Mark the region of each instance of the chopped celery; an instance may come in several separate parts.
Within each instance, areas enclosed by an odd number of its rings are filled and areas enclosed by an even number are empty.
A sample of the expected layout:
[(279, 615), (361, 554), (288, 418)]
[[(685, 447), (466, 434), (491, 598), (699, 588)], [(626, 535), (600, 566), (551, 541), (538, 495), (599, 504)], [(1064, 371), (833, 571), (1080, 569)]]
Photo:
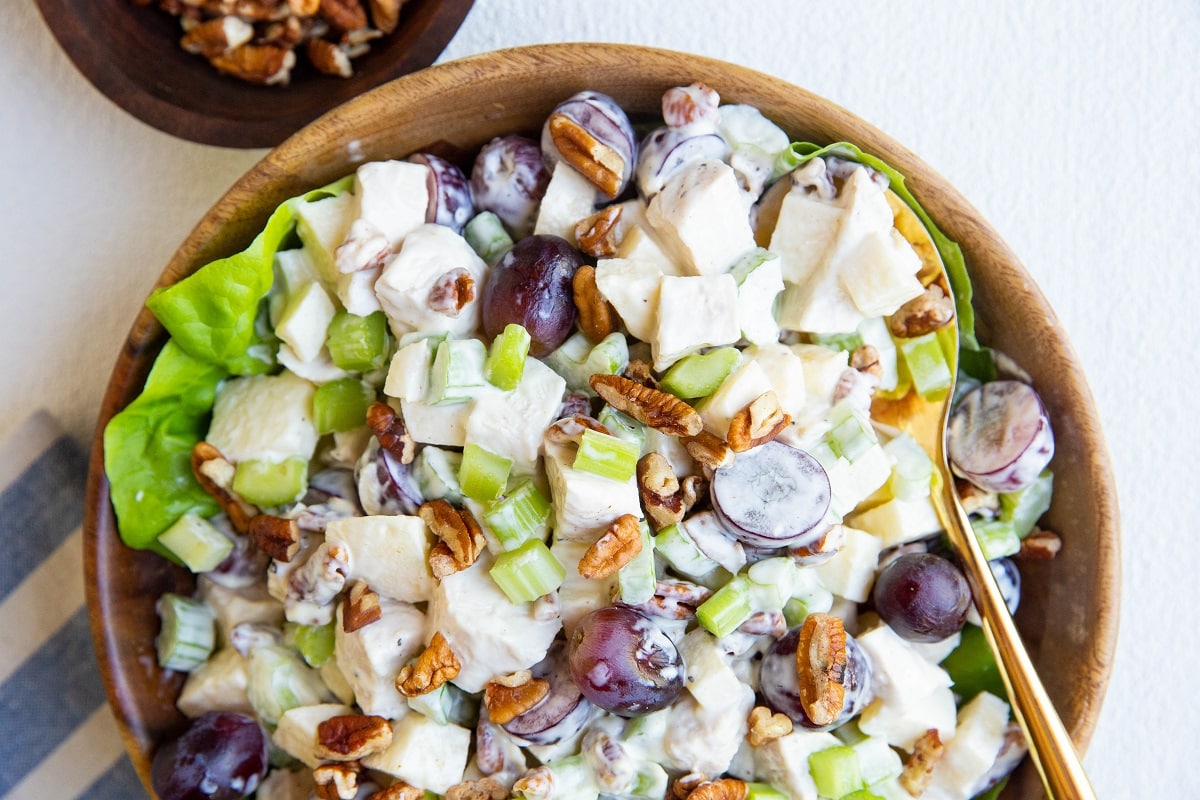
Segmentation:
[(846, 742), (857, 752), (864, 785), (873, 786), (886, 780), (896, 777), (901, 774), (903, 766), (898, 753), (889, 746), (887, 740), (881, 736), (862, 737), (859, 741)]
[(917, 337), (899, 340), (898, 348), (913, 386), (921, 397), (928, 399), (936, 398), (949, 389), (952, 382), (952, 374), (936, 332)]
[(858, 330), (864, 345), (873, 346), (878, 354), (881, 373), (877, 392), (891, 392), (897, 389), (898, 383), (897, 359), (898, 355), (895, 342), (891, 335), (886, 320), (881, 317), (869, 317), (859, 324)]
[(808, 334), (804, 337), (809, 343), (819, 345), (831, 350), (851, 352), (864, 344), (863, 336), (857, 331), (843, 333), (815, 334)]
[(504, 550), (513, 550), (532, 539), (545, 539), (552, 507), (531, 480), (526, 480), (489, 508), (484, 514), (484, 520), (495, 535)]
[(318, 434), (324, 434), (349, 431), (361, 427), (365, 424), (367, 410), (375, 399), (375, 392), (356, 378), (349, 377), (326, 383), (316, 388), (313, 394), (313, 422)]
[(186, 513), (158, 537), (158, 543), (175, 555), (194, 573), (202, 573), (212, 570), (226, 558), (233, 549), (233, 541), (218, 530), (207, 520), (194, 513)]
[(640, 451), (645, 447), (646, 431), (644, 425), (631, 417), (617, 410), (606, 404), (601, 410), (597, 419), (603, 425), (610, 431), (612, 435), (636, 445)]
[(464, 402), (474, 398), (485, 385), (484, 368), (487, 356), (486, 347), (477, 339), (446, 340), (438, 344), (431, 371), (428, 399), (434, 405)]
[(638, 766), (634, 775), (632, 785), (626, 794), (621, 796), (636, 800), (658, 800), (667, 796), (667, 792), (670, 781), (668, 774), (662, 766), (653, 762), (643, 762)]
[(315, 668), (320, 668), (332, 658), (334, 651), (335, 637), (334, 622), (323, 625), (303, 625), (287, 623), (285, 629), (287, 635), (286, 640), (297, 649), (308, 665)]
[(464, 238), (474, 251), (488, 264), (492, 264), (505, 252), (513, 246), (513, 241), (498, 217), (492, 211), (483, 211), (468, 221), (463, 231)]
[(166, 593), (157, 602), (157, 610), (161, 620), (161, 629), (155, 641), (159, 666), (163, 668), (181, 671), (191, 671), (204, 663), (212, 652), (215, 642), (215, 627), (213, 610), (205, 603), (172, 593)]
[(811, 754), (808, 759), (810, 771), (819, 795), (825, 798), (840, 798), (863, 788), (863, 780), (857, 752), (849, 746), (835, 746)]
[(619, 374), (629, 363), (628, 343), (623, 333), (614, 332), (593, 347), (584, 334), (577, 333), (568, 338), (559, 348), (547, 356), (543, 361), (565, 379), (568, 389), (596, 396), (590, 386), (589, 379), (594, 374)]
[(852, 462), (869, 450), (878, 440), (869, 420), (857, 409), (847, 401), (842, 401), (831, 410), (830, 417), (833, 427), (825, 437), (834, 454)]
[(868, 789), (859, 789), (843, 796), (840, 800), (886, 800)]
[(630, 480), (635, 474), (637, 462), (640, 456), (640, 448), (631, 442), (609, 435), (586, 429), (583, 434), (572, 466), (576, 469), (592, 473), (615, 481), (624, 482)]
[(306, 665), (298, 653), (280, 645), (269, 644), (257, 646), (251, 650), (247, 670), (246, 693), (252, 707), (266, 725), (275, 726), (284, 712), (292, 708), (328, 702), (333, 698), (317, 671)]
[(711, 573), (719, 567), (718, 563), (705, 555), (694, 543), (680, 525), (671, 525), (658, 532), (654, 539), (655, 550), (661, 554), (670, 566), (686, 578), (696, 579)]
[(745, 800), (789, 800), (789, 795), (766, 783), (757, 782), (747, 783), (746, 790)]
[(991, 520), (982, 520), (972, 519), (971, 524), (978, 542), (985, 556), (989, 560), (1010, 556), (1019, 551), (1021, 546), (1021, 541), (1013, 527), (1012, 523), (999, 519)]
[(749, 581), (744, 577), (736, 576), (713, 594), (710, 598), (702, 603), (696, 610), (697, 619), (705, 629), (718, 638), (723, 638), (731, 633), (752, 615), (751, 595)]
[(990, 647), (981, 628), (968, 623), (963, 628), (959, 645), (941, 662), (941, 666), (949, 675), (953, 683), (954, 691), (961, 696), (964, 704), (972, 699), (981, 691), (986, 691), (998, 697), (1005, 698), (1007, 694)]
[(803, 599), (798, 597), (791, 597), (785, 604), (782, 611), (788, 628), (790, 629), (802, 623), (807, 617), (811, 613), (808, 609), (807, 605)]
[(505, 391), (516, 389), (522, 378), (531, 342), (530, 334), (520, 324), (510, 323), (504, 329), (493, 341), (484, 368), (486, 379), (493, 385)]
[(462, 494), (485, 504), (496, 500), (503, 494), (513, 461), (473, 443), (467, 445), (464, 449), (458, 476)]
[(1053, 483), (1052, 471), (1046, 469), (1030, 485), (1017, 492), (1004, 493), (999, 496), (1000, 504), (1000, 519), (1011, 524), (1016, 535), (1022, 539), (1029, 535), (1039, 518), (1049, 509), (1052, 497)]
[(917, 500), (929, 496), (934, 467), (931, 459), (925, 451), (909, 434), (901, 432), (884, 446), (884, 450), (895, 459), (889, 486), (891, 495), (902, 500)]
[(462, 502), (462, 491), (458, 476), (462, 460), (462, 453), (447, 450), (427, 444), (419, 451), (414, 462), (414, 473), (423, 498), (427, 500), (443, 499), (455, 506)]
[(641, 550), (632, 560), (618, 571), (618, 583), (621, 602), (631, 605), (637, 605), (647, 602), (654, 596), (657, 582), (654, 553), (654, 544), (647, 522), (643, 519), (640, 523)]
[(445, 725), (450, 722), (449, 715), (452, 700), (450, 684), (445, 682), (436, 689), (419, 695), (407, 697), (407, 703), (411, 709), (422, 714), (440, 725)]
[(757, 611), (781, 611), (792, 596), (796, 587), (796, 566), (790, 557), (773, 557), (754, 563), (747, 571), (747, 578), (750, 584), (752, 606)]
[(235, 493), (248, 502), (263, 507), (283, 505), (298, 500), (306, 492), (308, 463), (304, 458), (295, 457), (279, 462), (269, 462), (254, 460), (241, 461), (236, 466), (232, 487)]
[(497, 585), (512, 603), (530, 602), (558, 588), (566, 575), (565, 569), (541, 539), (531, 539), (518, 548), (498, 555), (489, 573)]
[(382, 368), (386, 362), (390, 341), (385, 314), (381, 310), (366, 316), (359, 316), (343, 311), (334, 316), (327, 330), (326, 345), (333, 363), (341, 369), (357, 372), (367, 372)]
[(694, 354), (686, 356), (675, 363), (663, 376), (659, 383), (661, 389), (684, 399), (702, 398), (711, 395), (724, 381), (737, 365), (742, 357), (736, 347), (720, 347), (703, 354)]

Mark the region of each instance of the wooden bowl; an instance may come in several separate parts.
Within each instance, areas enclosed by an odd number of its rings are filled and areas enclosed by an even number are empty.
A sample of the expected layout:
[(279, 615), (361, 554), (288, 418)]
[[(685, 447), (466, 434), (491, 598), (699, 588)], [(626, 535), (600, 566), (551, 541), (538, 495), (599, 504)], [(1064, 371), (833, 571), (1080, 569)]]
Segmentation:
[(372, 43), (372, 51), (354, 61), (355, 75), (345, 79), (318, 74), (300, 53), (288, 87), (260, 87), (218, 73), (204, 58), (182, 51), (180, 21), (155, 6), (139, 6), (131, 0), (36, 0), (42, 16), (74, 64), (93, 85), (116, 104), (144, 122), (167, 133), (199, 143), (240, 148), (272, 147), (332, 108), (383, 83), (432, 64), (460, 26), (475, 0), (409, 0), (402, 9), (400, 25), (395, 32)]
[[(1008, 246), (959, 193), (914, 155), (870, 125), (829, 102), (775, 78), (708, 58), (639, 47), (589, 44), (528, 47), (487, 54), (430, 68), (389, 83), (336, 109), (284, 142), (237, 182), (200, 222), (164, 270), (158, 285), (171, 284), (213, 258), (239, 250), (249, 242), (278, 202), (353, 171), (349, 141), (361, 160), (387, 159), (426, 149), (467, 153), (500, 133), (537, 130), (556, 102), (586, 87), (609, 93), (631, 112), (656, 113), (664, 88), (701, 80), (717, 89), (724, 101), (753, 104), (797, 138), (816, 142), (851, 141), (900, 168), (917, 198), (950, 237), (961, 244), (974, 280), (981, 338), (1015, 357), (1032, 375), (1052, 415), (1057, 436), (1055, 499), (1046, 523), (1065, 540), (1061, 554), (1053, 561), (1024, 565), (1025, 590), (1017, 620), (1049, 692), (1081, 752), (1086, 747), (1097, 719), (1108, 678), (1116, 638), (1119, 574), (1119, 538), (1116, 493), (1096, 409), (1076, 357), (1052, 310)], [(142, 310), (119, 357), (101, 411), (93, 452), (85, 530), (86, 568), (92, 627), (104, 680), (134, 764), (145, 781), (154, 744), (182, 724), (173, 704), (180, 678), (164, 676), (154, 664), (155, 600), (163, 590), (188, 587), (189, 578), (153, 555), (128, 549), (119, 542), (103, 470), (102, 429), (111, 416), (136, 397), (165, 333), (149, 313)], [(1034, 798), (1041, 793), (1035, 772), (1026, 764), (1009, 795)]]

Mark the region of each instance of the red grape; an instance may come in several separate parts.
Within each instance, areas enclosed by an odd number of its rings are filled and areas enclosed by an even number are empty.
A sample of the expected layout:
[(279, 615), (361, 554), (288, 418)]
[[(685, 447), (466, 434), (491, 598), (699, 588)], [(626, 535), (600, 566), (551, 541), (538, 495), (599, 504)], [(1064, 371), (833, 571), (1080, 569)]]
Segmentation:
[(921, 642), (941, 641), (962, 629), (971, 603), (969, 586), (961, 571), (948, 559), (932, 553), (910, 553), (896, 558), (881, 571), (875, 584), (873, 597), (876, 610), (884, 621), (900, 636), (908, 641)]
[(502, 256), (492, 269), (482, 295), (482, 321), (485, 334), (490, 338), (497, 337), (509, 323), (521, 324), (532, 337), (530, 355), (539, 358), (544, 357), (561, 345), (571, 333), (576, 317), (572, 285), (575, 272), (583, 263), (583, 256), (564, 239), (556, 236), (534, 235), (521, 240)]
[(683, 689), (685, 668), (681, 656), (673, 643), (652, 619), (628, 607), (605, 607), (591, 612), (578, 623), (570, 642), (569, 656), (571, 676), (582, 693), (595, 705), (622, 717), (642, 716), (664, 708), (673, 703)]
[(714, 508), (722, 522), (740, 541), (753, 546), (775, 548), (805, 544), (820, 535), (819, 524), (827, 512), (830, 501), (830, 486), (828, 477), (819, 462), (806, 452), (778, 442), (770, 442), (737, 455), (732, 465), (716, 470), (712, 479), (710, 492)]
[(534, 677), (547, 679), (549, 686), (549, 694), (535, 706), (502, 726), (507, 733), (520, 743), (531, 745), (548, 745), (567, 739), (579, 732), (592, 716), (593, 707), (572, 680), (568, 663), (565, 643), (560, 640), (552, 646), (545, 659), (532, 669)]
[(1004, 380), (985, 383), (965, 395), (952, 413), (947, 427), (947, 451), (954, 470), (984, 490), (999, 492), (1014, 492), (1026, 487), (1042, 472), (1054, 455), (1054, 439), (1048, 414), (1039, 396), (1033, 388), (1019, 381)]
[(540, 202), (546, 190), (550, 175), (544, 164), (540, 145), (531, 139), (516, 135), (495, 138), (481, 149), (475, 160), (470, 180), (470, 186), (476, 207), (496, 214), (512, 234), (518, 238), (526, 236), (532, 231)]
[(241, 714), (225, 712), (209, 712), (193, 720), (181, 736), (162, 745), (154, 756), (151, 771), (152, 786), (161, 800), (236, 800), (254, 793), (268, 768), (268, 745), (266, 736), (259, 724), (252, 718)]
[(475, 213), (471, 189), (467, 178), (457, 166), (441, 157), (426, 153), (418, 153), (409, 157), (409, 161), (425, 164), (430, 170), (429, 186), (430, 202), (427, 212), (426, 222), (444, 225), (461, 234), (466, 224)]
[(816, 726), (804, 711), (799, 692), (796, 654), (802, 627), (798, 625), (774, 643), (764, 656), (760, 674), (760, 691), (766, 703), (773, 711), (785, 714), (796, 724), (812, 730), (828, 730), (838, 727), (862, 711), (873, 697), (870, 690), (872, 670), (868, 657), (851, 635), (846, 634), (846, 662), (842, 682), (844, 694), (842, 710), (830, 725)]

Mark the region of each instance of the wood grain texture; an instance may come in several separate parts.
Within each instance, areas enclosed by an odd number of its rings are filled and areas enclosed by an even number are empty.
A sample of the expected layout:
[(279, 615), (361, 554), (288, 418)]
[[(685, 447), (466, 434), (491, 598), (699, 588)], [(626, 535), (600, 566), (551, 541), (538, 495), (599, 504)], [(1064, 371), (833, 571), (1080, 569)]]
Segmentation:
[[(1055, 499), (1047, 521), (1064, 538), (1063, 552), (1052, 562), (1025, 565), (1025, 593), (1016, 619), (1044, 682), (1077, 746), (1085, 750), (1099, 714), (1116, 641), (1119, 582), (1119, 515), (1109, 456), (1087, 381), (1052, 309), (1011, 250), (965, 199), (912, 153), (851, 113), (783, 81), (719, 61), (667, 51), (618, 45), (550, 45), (501, 51), (446, 64), (401, 78), (347, 103), (285, 141), (238, 181), (200, 222), (164, 270), (158, 285), (175, 282), (215, 256), (228, 254), (247, 244), (279, 201), (348, 173), (361, 161), (403, 156), (423, 148), (467, 154), (496, 135), (515, 130), (536, 131), (556, 102), (585, 87), (609, 93), (633, 113), (656, 114), (663, 89), (700, 79), (717, 89), (724, 101), (754, 104), (796, 138), (822, 143), (846, 139), (890, 162), (908, 177), (908, 186), (946, 233), (963, 247), (974, 282), (980, 331), (984, 340), (1011, 355), (1032, 374), (1054, 421), (1057, 442)], [(140, 773), (145, 777), (150, 745), (179, 722), (158, 674), (143, 672), (135, 652), (153, 637), (152, 609), (162, 578), (154, 559), (120, 546), (103, 478), (100, 432), (108, 419), (136, 395), (164, 333), (147, 311), (142, 311), (119, 358), (101, 411), (90, 479), (85, 541), (93, 630), (110, 695)], [(1033, 798), (1042, 795), (1035, 772), (1027, 764), (1005, 796)]]
[(354, 61), (355, 75), (345, 80), (318, 74), (301, 53), (289, 87), (259, 87), (219, 74), (207, 61), (180, 49), (180, 21), (155, 7), (142, 7), (129, 0), (36, 0), (44, 20), (79, 71), (110, 100), (145, 123), (180, 138), (211, 145), (248, 148), (273, 146), (328, 110), (380, 84), (432, 64), (461, 25), (474, 0), (409, 0), (402, 9), (400, 27), (392, 34), (373, 42), (371, 52)]

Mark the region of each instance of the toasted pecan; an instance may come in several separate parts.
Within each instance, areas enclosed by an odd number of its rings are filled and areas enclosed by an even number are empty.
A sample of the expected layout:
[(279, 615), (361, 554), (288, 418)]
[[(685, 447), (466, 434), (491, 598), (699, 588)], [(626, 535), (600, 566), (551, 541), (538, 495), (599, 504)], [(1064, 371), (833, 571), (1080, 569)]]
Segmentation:
[(608, 403), (618, 410), (663, 433), (675, 436), (694, 436), (700, 433), (704, 424), (694, 408), (670, 394), (644, 385), (619, 375), (594, 374), (589, 381), (593, 390)]
[(641, 523), (635, 515), (625, 514), (614, 521), (603, 535), (586, 550), (578, 565), (579, 574), (586, 579), (597, 579), (609, 577), (626, 565), (642, 551)]

